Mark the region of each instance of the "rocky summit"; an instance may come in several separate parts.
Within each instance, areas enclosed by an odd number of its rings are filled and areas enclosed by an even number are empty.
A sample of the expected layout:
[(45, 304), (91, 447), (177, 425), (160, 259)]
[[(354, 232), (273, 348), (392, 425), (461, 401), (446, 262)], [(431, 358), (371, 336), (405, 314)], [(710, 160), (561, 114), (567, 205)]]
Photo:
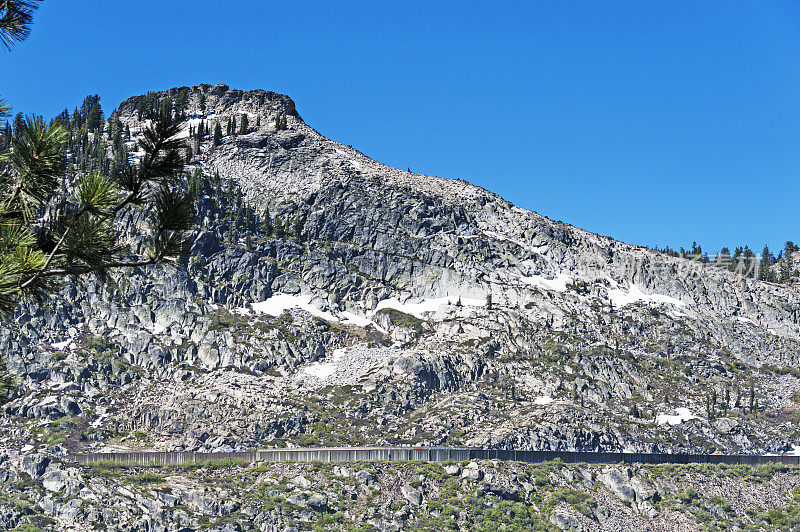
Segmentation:
[[(350, 146), (328, 139), (303, 121), (290, 97), (261, 90), (244, 92), (221, 85), (202, 85), (129, 98), (110, 116), (130, 130), (130, 161), (137, 161), (136, 137), (148, 121), (140, 113), (144, 100), (172, 98), (188, 89), (188, 113), (183, 134), (193, 153), (188, 168), (197, 191), (197, 224), (189, 256), (179, 268), (160, 265), (67, 284), (57, 298), (22, 306), (0, 334), (0, 346), (21, 387), (1, 416), (6, 477), (18, 481), (56, 477), (48, 513), (63, 522), (88, 523), (85, 509), (68, 501), (92, 489), (95, 509), (109, 487), (109, 474), (86, 478), (47, 465), (26, 472), (24, 458), (80, 452), (139, 450), (215, 452), (271, 447), (364, 445), (475, 446), (504, 449), (765, 454), (793, 452), (800, 443), (800, 294), (795, 287), (764, 282), (708, 264), (622, 243), (528, 211), (463, 180), (420, 175), (382, 165)], [(579, 529), (659, 516), (658, 490), (677, 507), (695, 504), (707, 515), (747, 516), (716, 503), (694, 503), (723, 495), (718, 485), (705, 495), (696, 485), (681, 487), (652, 470), (562, 470), (540, 473), (552, 490), (540, 502), (546, 525)], [(383, 472), (384, 490), (396, 490), (400, 504), (355, 520), (385, 531), (403, 524), (423, 504), (428, 512), (446, 484), (434, 485), (430, 473), (401, 469)], [(224, 504), (202, 490), (216, 474), (214, 468), (172, 476), (192, 497), (164, 494), (145, 499), (195, 509), (209, 504), (208, 515), (231, 515), (247, 505), (245, 496), (232, 489)], [(523, 501), (538, 488), (535, 473), (495, 466), (494, 477), (516, 495), (495, 494), (498, 501)], [(288, 471), (247, 469), (247, 474), (275, 486), (268, 499), (294, 489), (281, 475), (319, 476), (322, 484), (338, 476), (286, 465)], [(345, 505), (335, 496), (301, 486), (294, 493), (299, 514)], [(602, 512), (594, 509), (609, 492), (629, 501)], [(796, 488), (798, 476), (782, 472), (767, 484)], [(457, 490), (492, 492), (493, 485), (465, 479)], [(119, 215), (130, 228), (145, 223), (137, 207)], [(291, 520), (263, 518), (261, 530), (279, 530)], [(363, 507), (371, 491), (346, 478)], [(208, 133), (232, 120), (238, 126), (218, 140)], [(175, 527), (197, 525), (186, 510)], [(146, 507), (128, 487), (130, 505)], [(473, 521), (459, 514), (463, 531)], [(580, 487), (594, 495), (574, 495)]]

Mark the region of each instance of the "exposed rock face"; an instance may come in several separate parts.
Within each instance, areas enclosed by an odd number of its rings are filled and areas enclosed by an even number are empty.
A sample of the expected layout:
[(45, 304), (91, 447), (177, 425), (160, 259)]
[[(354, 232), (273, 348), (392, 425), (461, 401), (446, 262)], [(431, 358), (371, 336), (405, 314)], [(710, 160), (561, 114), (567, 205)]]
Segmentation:
[[(13, 326), (0, 332), (0, 345), (23, 384), (20, 396), (7, 407), (4, 421), (18, 443), (65, 441), (72, 448), (159, 448), (179, 450), (229, 450), (282, 444), (410, 443), (486, 445), (507, 448), (655, 451), (723, 450), (729, 452), (786, 451), (797, 443), (796, 408), (800, 295), (794, 290), (614, 241), (516, 207), (494, 194), (463, 181), (418, 175), (390, 168), (324, 137), (303, 122), (289, 97), (263, 91), (241, 92), (217, 85), (190, 88), (190, 124), (225, 122), (246, 113), (253, 128), (214, 147), (208, 138), (190, 140), (196, 155), (191, 165), (207, 178), (198, 198), (198, 226), (184, 270), (159, 267), (114, 274), (106, 285), (92, 280), (64, 288), (62, 295), (41, 307), (29, 305), (19, 309)], [(138, 134), (137, 97), (123, 101), (116, 116)], [(285, 230), (277, 235), (262, 224), (265, 210)], [(138, 223), (135, 211), (121, 217), (122, 222)], [(287, 129), (276, 129), (277, 116), (286, 116)], [(199, 117), (199, 95), (204, 94), (207, 108)]]

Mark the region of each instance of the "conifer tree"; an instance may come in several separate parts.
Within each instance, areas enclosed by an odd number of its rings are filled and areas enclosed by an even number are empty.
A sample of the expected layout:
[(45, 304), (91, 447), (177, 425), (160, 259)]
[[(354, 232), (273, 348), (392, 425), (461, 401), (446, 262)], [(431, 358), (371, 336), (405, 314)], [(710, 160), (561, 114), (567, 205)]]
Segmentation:
[(794, 253), (797, 249), (792, 241), (786, 241), (783, 253), (783, 258), (781, 262), (781, 282), (788, 282), (793, 275), (794, 269)]
[(262, 218), (261, 231), (267, 236), (272, 236), (274, 227), (272, 221), (270, 213), (268, 208), (266, 208)]
[(213, 146), (217, 146), (221, 144), (222, 138), (222, 129), (219, 122), (216, 122), (214, 130), (213, 141)]
[(205, 95), (202, 91), (200, 94), (199, 101), (199, 106), (201, 113), (205, 114), (207, 108), (207, 104)]
[(732, 261), (732, 258), (728, 247), (723, 247), (719, 253), (716, 256), (714, 260), (714, 265), (720, 268), (730, 269)]
[(759, 266), (758, 279), (765, 281), (774, 281), (772, 272), (771, 267), (774, 262), (774, 258), (769, 249), (768, 245), (765, 245), (762, 252), (760, 261)]
[(294, 235), (296, 240), (300, 242), (304, 242), (304, 235), (303, 231), (304, 225), (302, 220), (299, 216), (294, 219), (292, 230), (293, 235)]
[(187, 87), (179, 89), (175, 99), (174, 107), (177, 114), (179, 118), (185, 118), (188, 107), (188, 103), (189, 97)]
[(240, 134), (247, 134), (249, 129), (248, 118), (247, 114), (242, 114), (240, 124)]

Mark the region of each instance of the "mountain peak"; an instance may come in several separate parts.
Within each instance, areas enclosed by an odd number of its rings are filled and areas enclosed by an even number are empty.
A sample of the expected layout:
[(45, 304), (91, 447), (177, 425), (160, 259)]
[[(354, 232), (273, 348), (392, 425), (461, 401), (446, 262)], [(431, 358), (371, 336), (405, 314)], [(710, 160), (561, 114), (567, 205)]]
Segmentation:
[(260, 89), (245, 91), (231, 88), (224, 84), (213, 85), (204, 83), (193, 87), (183, 86), (131, 97), (122, 102), (118, 111), (121, 115), (134, 114), (147, 99), (153, 97), (160, 101), (166, 97), (176, 99), (183, 90), (188, 95), (189, 114), (200, 114), (201, 96), (205, 96), (205, 114), (231, 115), (237, 113), (247, 113), (269, 117), (273, 117), (280, 114), (294, 117), (298, 120), (302, 120), (296, 110), (294, 101), (287, 95)]

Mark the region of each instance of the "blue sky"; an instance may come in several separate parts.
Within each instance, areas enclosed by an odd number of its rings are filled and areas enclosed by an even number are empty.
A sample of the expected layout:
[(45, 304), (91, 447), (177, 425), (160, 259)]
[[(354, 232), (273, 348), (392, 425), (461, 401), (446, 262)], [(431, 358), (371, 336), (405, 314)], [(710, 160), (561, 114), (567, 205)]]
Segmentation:
[(494, 191), (517, 204), (556, 219), (635, 244), (687, 246), (695, 239), (709, 250), (744, 242), (760, 250), (764, 243), (780, 248), (785, 240), (800, 241), (800, 3), (795, 0), (730, 0), (679, 2), (640, 0), (529, 0), (524, 2), (420, 1), (389, 2), (145, 0), (130, 2), (46, 0), (38, 13), (31, 38), (8, 53), (0, 50), (0, 71), (4, 72), (0, 93), (19, 111), (50, 115), (79, 104), (85, 94), (98, 93), (107, 112), (129, 95), (205, 82), (245, 89), (263, 88), (291, 95), (305, 121), (328, 137), (353, 146), (386, 164), (443, 177), (459, 177)]

